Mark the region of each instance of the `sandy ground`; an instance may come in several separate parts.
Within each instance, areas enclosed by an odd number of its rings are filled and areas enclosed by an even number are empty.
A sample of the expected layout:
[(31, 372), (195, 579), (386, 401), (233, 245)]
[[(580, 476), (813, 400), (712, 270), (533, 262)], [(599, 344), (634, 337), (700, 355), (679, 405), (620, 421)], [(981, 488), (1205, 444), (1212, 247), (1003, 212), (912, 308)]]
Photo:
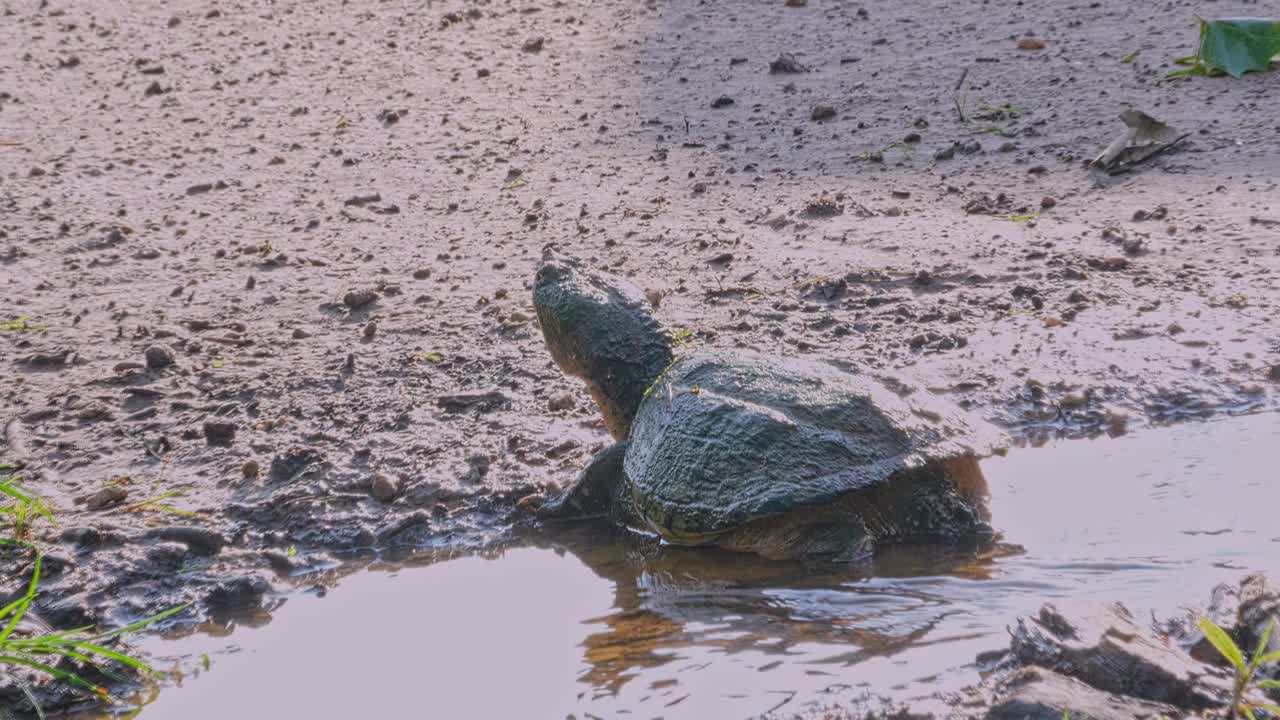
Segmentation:
[[(53, 559), (41, 611), (52, 623), (119, 622), (182, 600), (199, 601), (197, 613), (258, 602), (267, 586), (338, 551), (389, 545), (452, 547), (500, 536), (519, 500), (567, 482), (607, 437), (585, 391), (553, 368), (532, 315), (529, 287), (536, 261), (549, 243), (660, 293), (659, 319), (687, 346), (737, 346), (822, 358), (918, 380), (1033, 442), (1050, 434), (1112, 432), (1165, 420), (1275, 407), (1280, 367), (1280, 193), (1279, 74), (1166, 82), (1171, 59), (1194, 51), (1196, 14), (1259, 14), (1258, 3), (865, 2), (553, 2), (0, 2), (0, 143), (0, 197), (0, 322), (0, 352), (0, 460), (26, 464), (26, 487), (50, 498), (61, 526), (40, 531)], [(1082, 166), (1124, 128), (1116, 114), (1136, 107), (1191, 135), (1181, 147), (1127, 174), (1103, 179)], [(782, 52), (808, 72), (770, 72)], [(957, 114), (955, 85), (966, 68), (970, 85)], [(1027, 34), (1045, 39), (1043, 50), (1018, 49)], [(26, 567), (11, 558), (5, 578)]]

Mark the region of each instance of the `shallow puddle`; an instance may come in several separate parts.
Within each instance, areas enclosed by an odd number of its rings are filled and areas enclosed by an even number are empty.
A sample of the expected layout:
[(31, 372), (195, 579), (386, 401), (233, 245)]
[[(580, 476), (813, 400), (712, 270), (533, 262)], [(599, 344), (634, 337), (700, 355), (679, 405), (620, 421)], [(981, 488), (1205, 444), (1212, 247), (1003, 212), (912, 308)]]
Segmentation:
[(325, 594), (295, 594), (261, 628), (235, 627), (229, 635), (146, 641), (142, 648), (157, 657), (177, 659), (188, 674), (181, 687), (165, 688), (140, 716), (151, 718), (561, 718), (565, 717), (744, 718), (777, 709), (780, 715), (849, 702), (868, 691), (911, 700), (978, 681), (977, 652), (1007, 647), (1006, 625), (1046, 601), (1079, 598), (1124, 601), (1138, 618), (1169, 614), (1207, 598), (1211, 586), (1254, 570), (1280, 571), (1277, 474), (1280, 416), (1273, 413), (1158, 429), (1116, 440), (1070, 441), (987, 461), (995, 522), (1022, 553), (982, 554), (909, 547), (883, 555), (872, 568), (808, 567), (713, 551), (649, 547), (581, 532), (502, 553), (351, 575)]

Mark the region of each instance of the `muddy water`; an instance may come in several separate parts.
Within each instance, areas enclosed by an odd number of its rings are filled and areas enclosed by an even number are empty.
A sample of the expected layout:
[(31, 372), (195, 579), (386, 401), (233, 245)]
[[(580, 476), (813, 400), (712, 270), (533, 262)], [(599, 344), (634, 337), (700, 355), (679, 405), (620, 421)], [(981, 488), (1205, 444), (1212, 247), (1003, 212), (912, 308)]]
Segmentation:
[(355, 573), (327, 591), (292, 595), (264, 626), (171, 641), (151, 640), (143, 649), (178, 661), (189, 673), (181, 687), (163, 689), (142, 718), (379, 718), (747, 717), (775, 709), (784, 716), (829, 704), (846, 704), (869, 692), (912, 700), (977, 681), (976, 653), (1007, 646), (1006, 624), (1050, 599), (1091, 598), (1125, 601), (1139, 618), (1170, 613), (1206, 597), (1210, 586), (1258, 568), (1280, 571), (1280, 493), (1274, 487), (1280, 437), (1280, 415), (1271, 414), (1165, 428), (1115, 440), (1075, 441), (1017, 451), (988, 463), (996, 522), (1019, 551), (984, 553), (913, 548), (887, 554), (869, 569), (798, 566), (715, 552), (642, 547), (584, 531), (504, 553)]

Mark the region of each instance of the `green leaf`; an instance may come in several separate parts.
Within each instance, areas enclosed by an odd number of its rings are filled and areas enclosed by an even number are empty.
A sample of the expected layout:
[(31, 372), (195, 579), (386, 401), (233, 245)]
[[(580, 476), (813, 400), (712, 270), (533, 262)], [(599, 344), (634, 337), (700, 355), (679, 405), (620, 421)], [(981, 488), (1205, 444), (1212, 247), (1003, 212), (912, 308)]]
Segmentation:
[(1250, 664), (1250, 669), (1255, 669), (1259, 667), (1264, 656), (1274, 629), (1275, 622), (1273, 618), (1268, 623), (1262, 635)]
[(1224, 18), (1203, 22), (1199, 54), (1200, 62), (1208, 71), (1219, 70), (1237, 78), (1248, 72), (1260, 72), (1269, 70), (1273, 58), (1280, 54), (1280, 20), (1264, 18)]
[(1231, 662), (1234, 667), (1243, 672), (1247, 669), (1242, 653), (1234, 641), (1226, 632), (1207, 617), (1201, 617), (1198, 625), (1209, 641), (1219, 652), (1224, 658)]
[(1137, 50), (1122, 58), (1121, 62), (1125, 64), (1131, 64), (1137, 58), (1141, 51), (1142, 50)]
[(1280, 661), (1280, 651), (1268, 653), (1257, 660), (1259, 666), (1273, 662)]
[(1264, 689), (1280, 689), (1280, 680), (1263, 680), (1256, 683), (1257, 687)]
[(1258, 720), (1250, 707), (1242, 704), (1241, 708), (1249, 720)]

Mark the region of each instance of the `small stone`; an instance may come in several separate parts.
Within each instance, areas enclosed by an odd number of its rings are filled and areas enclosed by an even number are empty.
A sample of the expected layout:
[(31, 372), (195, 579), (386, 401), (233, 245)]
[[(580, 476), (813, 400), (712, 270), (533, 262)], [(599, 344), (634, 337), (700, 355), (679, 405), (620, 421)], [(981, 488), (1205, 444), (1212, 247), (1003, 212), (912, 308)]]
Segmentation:
[(1280, 364), (1277, 364), (1270, 367), (1267, 372), (1267, 379), (1273, 382), (1280, 382)]
[(1040, 202), (1041, 209), (1050, 209), (1056, 206), (1057, 202), (1055, 198), (1051, 196), (1043, 196)]
[(810, 117), (811, 121), (818, 122), (824, 121), (835, 117), (838, 114), (833, 106), (820, 104), (812, 108)]
[(102, 489), (86, 497), (84, 501), (87, 509), (93, 511), (97, 511), (124, 501), (128, 496), (128, 492), (125, 488), (118, 486), (110, 486)]
[(1017, 45), (1018, 49), (1025, 50), (1038, 50), (1046, 48), (1046, 43), (1043, 39), (1036, 37), (1024, 37), (1018, 40)]
[(296, 340), (306, 339), (312, 336), (309, 332), (301, 328), (297, 328), (292, 331), (291, 337)]
[(807, 6), (807, 0), (785, 0), (785, 7), (803, 7)]
[(571, 410), (576, 406), (576, 401), (574, 397), (571, 393), (566, 392), (552, 397), (548, 402), (548, 408), (552, 411), (564, 411)]
[(712, 101), (711, 106), (714, 109), (718, 109), (730, 106), (735, 103), (734, 99), (728, 96), (720, 96)]
[(796, 74), (809, 72), (809, 68), (802, 64), (791, 53), (781, 53), (779, 57), (770, 63), (769, 70), (771, 74)]
[(665, 295), (664, 291), (652, 288), (645, 288), (644, 293), (647, 300), (654, 309), (658, 309), (662, 300)]
[(919, 144), (922, 140), (922, 134), (915, 132), (910, 132), (903, 137), (903, 142), (909, 144)]
[(224, 447), (228, 447), (233, 443), (237, 427), (234, 423), (211, 421), (203, 424), (203, 431), (206, 442), (209, 446)]
[(382, 502), (390, 502), (396, 498), (400, 491), (399, 481), (393, 477), (379, 473), (374, 475), (371, 486), (371, 494), (377, 499)]
[(343, 296), (342, 301), (349, 309), (354, 310), (365, 306), (376, 300), (379, 296), (375, 290), (369, 289), (360, 289), (346, 292)]
[(158, 369), (170, 366), (175, 363), (175, 354), (173, 350), (166, 345), (158, 344), (147, 347), (144, 353), (146, 367), (150, 369)]
[(242, 476), (246, 479), (255, 479), (259, 477), (261, 473), (260, 464), (255, 460), (248, 460), (243, 463), (241, 467)]
[(376, 321), (371, 321), (366, 324), (362, 332), (364, 339), (371, 339), (376, 335), (378, 327)]
[(545, 38), (540, 36), (527, 40), (522, 47), (522, 51), (529, 53), (538, 53), (543, 50), (545, 43)]
[(430, 268), (421, 268), (414, 271), (413, 274), (413, 278), (416, 280), (424, 280), (430, 278), (432, 272)]

